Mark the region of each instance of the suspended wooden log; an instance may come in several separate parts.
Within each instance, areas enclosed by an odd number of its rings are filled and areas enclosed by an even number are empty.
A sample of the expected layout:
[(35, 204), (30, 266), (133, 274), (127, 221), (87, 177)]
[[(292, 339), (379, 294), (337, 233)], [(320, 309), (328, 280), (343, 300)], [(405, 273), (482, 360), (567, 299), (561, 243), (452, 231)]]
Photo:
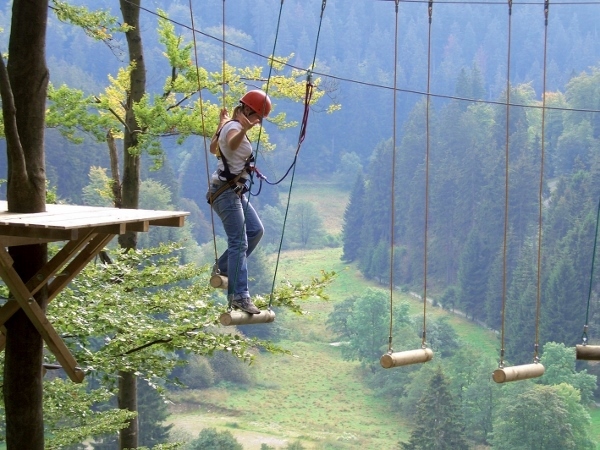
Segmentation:
[(258, 314), (251, 314), (243, 311), (239, 311), (231, 311), (221, 314), (220, 319), (221, 324), (225, 326), (240, 325), (249, 324), (270, 323), (275, 320), (275, 313), (271, 310), (263, 310)]
[(576, 360), (589, 360), (596, 361), (600, 360), (600, 346), (594, 345), (576, 345)]
[(433, 357), (433, 351), (428, 348), (422, 348), (420, 349), (384, 354), (380, 359), (380, 363), (383, 368), (390, 368), (426, 362), (430, 361)]
[(538, 363), (529, 364), (509, 367), (499, 368), (493, 372), (493, 379), (496, 383), (500, 383), (523, 380), (540, 377), (544, 374), (545, 370), (544, 365)]
[(228, 277), (220, 274), (213, 274), (210, 279), (210, 285), (214, 288), (216, 288), (227, 289), (228, 285)]

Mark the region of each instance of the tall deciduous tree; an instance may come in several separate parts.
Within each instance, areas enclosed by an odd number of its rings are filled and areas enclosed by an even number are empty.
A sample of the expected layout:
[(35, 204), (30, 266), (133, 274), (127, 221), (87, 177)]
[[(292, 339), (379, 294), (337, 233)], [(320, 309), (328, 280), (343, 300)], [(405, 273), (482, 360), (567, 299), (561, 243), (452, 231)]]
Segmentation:
[(583, 407), (579, 403), (579, 395), (574, 388), (566, 384), (562, 384), (558, 386), (547, 386), (535, 385), (516, 395), (507, 395), (500, 402), (494, 422), (494, 430), (493, 447), (498, 450), (533, 449), (556, 450), (573, 449), (584, 450), (593, 449), (595, 445), (590, 441), (587, 429), (590, 421), (589, 416)]
[[(7, 197), (9, 210), (13, 212), (32, 213), (45, 211), (45, 171), (44, 148), (45, 106), (49, 74), (45, 54), (48, 1), (14, 0), (13, 4), (9, 48), (9, 59), (7, 65), (0, 57), (0, 89), (8, 158), (8, 184)], [(6, 341), (3, 390), (6, 412), (6, 440), (8, 449), (19, 449), (42, 450), (44, 445), (42, 402), (42, 359), (43, 343), (40, 335), (23, 312), (19, 310), (6, 324)], [(43, 267), (47, 259), (47, 244), (13, 247), (9, 249), (15, 269), (22, 279), (27, 280)], [(47, 292), (43, 289), (34, 297), (44, 310), (47, 298)]]
[[(137, 209), (139, 205), (140, 179), (140, 154), (136, 150), (140, 128), (134, 112), (134, 107), (146, 93), (146, 71), (140, 24), (140, 10), (141, 0), (120, 0), (120, 6), (124, 22), (131, 26), (126, 33), (126, 37), (131, 70), (128, 96), (126, 100), (124, 136), (123, 141), (123, 175), (121, 185), (121, 193), (122, 204), (117, 206), (129, 209)], [(131, 371), (119, 371), (119, 387), (118, 404), (120, 408), (132, 411), (137, 411), (137, 384), (136, 375)], [(120, 448), (138, 448), (138, 421), (135, 417), (129, 421), (129, 425), (120, 431)], [(119, 237), (119, 245), (124, 249), (128, 250), (135, 249), (137, 245), (137, 233), (129, 231)]]
[(597, 386), (597, 376), (590, 374), (585, 370), (577, 371), (575, 350), (571, 347), (566, 347), (563, 343), (547, 342), (544, 346), (541, 361), (545, 368), (544, 376), (540, 380), (541, 384), (555, 385), (566, 383), (577, 389), (580, 393), (581, 399), (584, 404), (591, 404), (594, 392)]

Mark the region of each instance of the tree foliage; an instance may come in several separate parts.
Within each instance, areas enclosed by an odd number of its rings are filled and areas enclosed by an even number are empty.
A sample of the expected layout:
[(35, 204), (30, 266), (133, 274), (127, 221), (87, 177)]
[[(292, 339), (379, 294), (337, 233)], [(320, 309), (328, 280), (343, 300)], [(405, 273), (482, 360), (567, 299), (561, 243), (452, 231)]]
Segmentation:
[(494, 448), (501, 450), (505, 449), (522, 450), (534, 448), (555, 449), (593, 449), (595, 445), (591, 442), (588, 429), (590, 420), (588, 414), (579, 402), (579, 395), (573, 387), (565, 384), (554, 386), (530, 385), (521, 392), (511, 396), (507, 395), (499, 403), (494, 420), (494, 431), (493, 444)]
[(462, 431), (462, 419), (459, 406), (450, 392), (447, 381), (439, 365), (430, 379), (417, 407), (416, 424), (407, 443), (403, 443), (401, 447), (406, 450), (436, 450), (451, 449), (456, 450), (469, 448)]
[(188, 444), (188, 450), (243, 450), (242, 445), (235, 439), (230, 431), (218, 431), (214, 428), (205, 428), (200, 433), (197, 439), (194, 440)]

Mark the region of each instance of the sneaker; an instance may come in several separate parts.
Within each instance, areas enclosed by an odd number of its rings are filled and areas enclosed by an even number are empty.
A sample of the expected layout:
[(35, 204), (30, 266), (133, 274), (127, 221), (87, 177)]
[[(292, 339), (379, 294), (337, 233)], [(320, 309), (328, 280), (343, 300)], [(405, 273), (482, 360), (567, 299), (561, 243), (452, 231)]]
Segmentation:
[(254, 305), (250, 297), (244, 297), (240, 298), (234, 298), (231, 303), (233, 307), (234, 307), (251, 314), (260, 314), (261, 311)]

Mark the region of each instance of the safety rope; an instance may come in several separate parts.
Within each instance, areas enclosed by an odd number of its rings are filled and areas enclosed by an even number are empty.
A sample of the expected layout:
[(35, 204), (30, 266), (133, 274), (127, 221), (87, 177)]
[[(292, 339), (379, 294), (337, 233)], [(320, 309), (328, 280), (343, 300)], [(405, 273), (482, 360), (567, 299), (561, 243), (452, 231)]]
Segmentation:
[(390, 294), (390, 316), (389, 325), (388, 348), (388, 353), (392, 354), (393, 334), (393, 317), (394, 267), (395, 221), (395, 201), (396, 155), (396, 134), (397, 98), (397, 93), (396, 89), (397, 85), (398, 48), (398, 32), (399, 0), (395, 0), (395, 28), (394, 53), (393, 110), (393, 123), (392, 146), (392, 169), (391, 192), (391, 203), (390, 238), (391, 243), (390, 258), (390, 282), (389, 286)]
[(504, 221), (503, 244), (502, 250), (503, 254), (502, 265), (502, 281), (501, 314), (501, 339), (499, 369), (504, 367), (505, 345), (505, 321), (507, 276), (507, 257), (508, 235), (508, 228), (509, 224), (508, 220), (509, 190), (509, 145), (510, 129), (509, 125), (510, 119), (510, 73), (512, 30), (512, 0), (508, 0), (508, 39), (507, 62), (506, 90), (505, 145), (505, 182)]
[(226, 77), (226, 5), (225, 7), (226, 0), (223, 0), (222, 11), (222, 107), (225, 108), (226, 106), (226, 86), (227, 82)]
[(539, 327), (541, 307), (541, 275), (542, 223), (543, 198), (544, 178), (545, 148), (545, 119), (546, 89), (547, 48), (548, 27), (549, 5), (549, 0), (545, 0), (544, 5), (544, 46), (543, 65), (542, 104), (541, 137), (541, 147), (540, 174), (538, 198), (539, 205), (538, 220), (538, 243), (537, 266), (537, 291), (536, 306), (535, 329), (534, 358), (534, 363), (539, 361)]
[(297, 158), (303, 141), (305, 137), (310, 107), (310, 101), (312, 97), (313, 88), (312, 79), (312, 71), (315, 66), (320, 34), (326, 5), (326, 0), (322, 0), (320, 19), (314, 50), (312, 63), (307, 73), (307, 77), (304, 106), (304, 112), (299, 134), (298, 143), (292, 164), (284, 177), (288, 174), (290, 170), (292, 171), (285, 212), (283, 220), (283, 225), (276, 260), (269, 303), (270, 308), (273, 300), (273, 293), (275, 286), (283, 243), (291, 199), (291, 195), (293, 187), (295, 175)]
[(430, 0), (428, 4), (428, 43), (427, 68), (428, 66), (427, 81), (426, 112), (426, 147), (425, 170), (425, 206), (424, 229), (424, 260), (423, 283), (423, 320), (422, 339), (421, 344), (422, 348), (426, 348), (426, 322), (427, 300), (427, 286), (428, 264), (428, 227), (429, 205), (429, 167), (430, 145), (430, 120), (429, 116), (430, 110), (430, 92), (431, 70), (431, 39), (432, 21), (433, 1)]
[(589, 289), (588, 288), (587, 304), (585, 322), (582, 337), (582, 341), (583, 345), (587, 345), (588, 341), (587, 333), (589, 324), (589, 316), (591, 300), (593, 282), (596, 252), (597, 248), (598, 233), (600, 221), (600, 199), (597, 207), (596, 222), (595, 228), (594, 241), (590, 274)]
[[(245, 229), (247, 212), (251, 204), (251, 197), (259, 194), (262, 186), (263, 177), (255, 166), (252, 171), (249, 171), (249, 178), (248, 197), (244, 209), (244, 218), (243, 229)], [(284, 0), (281, 0), (273, 47), (271, 59), (269, 57), (269, 70), (264, 91), (266, 95), (262, 107), (263, 111), (266, 104), (269, 91), (273, 68), (275, 52), (279, 35), (281, 23), (281, 18)], [(253, 151), (253, 155), (255, 162), (258, 158), (260, 145), (262, 134), (262, 124), (259, 129), (255, 150)], [(254, 177), (255, 173), (261, 181), (261, 185), (258, 192), (254, 195), (251, 191), (254, 181)], [(241, 258), (237, 261), (234, 280), (234, 285), (236, 284), (241, 266), (240, 263)], [(273, 290), (272, 288), (268, 308), (271, 311), (272, 304)], [(240, 240), (244, 240), (244, 236), (241, 233)], [(229, 306), (231, 310), (231, 297), (229, 300)]]
[[(198, 56), (196, 36), (192, 0), (189, 0), (189, 5), (193, 42), (195, 66), (198, 85), (198, 89), (202, 138), (204, 143), (205, 163), (205, 167), (207, 183), (208, 184), (207, 188), (210, 189), (210, 182), (209, 153), (206, 141), (206, 129), (205, 125), (203, 104), (202, 97), (202, 87), (200, 83), (200, 77)], [(213, 210), (210, 208), (211, 225), (212, 229), (213, 246), (215, 257), (215, 262), (218, 259), (216, 237), (216, 230)]]

